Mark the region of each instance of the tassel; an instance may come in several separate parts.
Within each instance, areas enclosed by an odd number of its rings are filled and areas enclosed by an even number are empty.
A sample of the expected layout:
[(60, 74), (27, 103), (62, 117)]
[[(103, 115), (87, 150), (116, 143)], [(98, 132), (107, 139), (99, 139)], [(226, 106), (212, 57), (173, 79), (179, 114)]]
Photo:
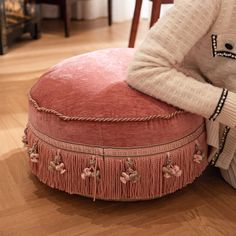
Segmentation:
[(50, 161), (48, 168), (51, 171), (57, 171), (61, 174), (64, 174), (66, 171), (65, 166), (61, 159), (60, 150), (58, 149), (53, 161)]
[(24, 135), (22, 137), (22, 141), (24, 145), (24, 147), (28, 147), (28, 143), (27, 136), (28, 128), (25, 128), (24, 131)]
[(205, 156), (201, 149), (200, 148), (199, 142), (197, 141), (196, 140), (195, 147), (195, 151), (193, 157), (193, 161), (199, 164), (202, 162)]
[(84, 181), (87, 177), (90, 178), (94, 178), (94, 186), (93, 197), (93, 201), (97, 200), (96, 199), (97, 187), (97, 180), (100, 180), (100, 171), (97, 167), (97, 160), (95, 156), (92, 156), (90, 160), (90, 166), (85, 168), (84, 169), (82, 173), (81, 172), (81, 177)]
[(32, 153), (31, 152), (30, 157), (31, 162), (36, 163), (38, 163), (39, 155), (38, 153)]
[(90, 160), (90, 166), (85, 168), (84, 169), (81, 175), (81, 177), (84, 181), (87, 177), (94, 177), (98, 179), (100, 179), (100, 173), (99, 169), (95, 168), (96, 162), (95, 156), (92, 156)]
[(38, 149), (38, 145), (37, 142), (35, 142), (32, 147), (28, 149), (28, 154), (30, 158), (30, 161), (34, 163), (38, 163), (39, 159)]
[(170, 153), (167, 153), (167, 158), (168, 156), (167, 162), (165, 166), (163, 166), (162, 171), (164, 173), (164, 177), (167, 178), (169, 178), (173, 176), (178, 177), (180, 177), (182, 175), (182, 171), (178, 165), (174, 164), (173, 163), (173, 162), (170, 157)]
[(138, 174), (137, 170), (134, 169), (134, 165), (133, 161), (129, 158), (128, 158), (125, 164), (126, 169), (125, 172), (122, 172), (120, 177), (120, 181), (124, 184), (125, 184), (130, 181), (130, 182), (135, 183), (140, 179), (140, 175)]

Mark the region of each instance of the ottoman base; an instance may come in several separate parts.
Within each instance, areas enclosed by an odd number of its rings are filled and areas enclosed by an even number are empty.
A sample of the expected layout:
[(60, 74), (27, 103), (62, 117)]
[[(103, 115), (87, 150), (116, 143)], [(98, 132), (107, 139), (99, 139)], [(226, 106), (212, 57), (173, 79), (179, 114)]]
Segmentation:
[(35, 129), (31, 124), (28, 124), (25, 134), (24, 141), (28, 147), (31, 172), (42, 182), (51, 187), (73, 194), (77, 194), (95, 199), (99, 199), (117, 201), (133, 201), (155, 199), (176, 191), (193, 182), (196, 177), (200, 176), (208, 164), (206, 156), (207, 148), (204, 124), (199, 127), (192, 133), (179, 140), (167, 144), (142, 147), (100, 147), (88, 145), (71, 143), (55, 139), (44, 134)]

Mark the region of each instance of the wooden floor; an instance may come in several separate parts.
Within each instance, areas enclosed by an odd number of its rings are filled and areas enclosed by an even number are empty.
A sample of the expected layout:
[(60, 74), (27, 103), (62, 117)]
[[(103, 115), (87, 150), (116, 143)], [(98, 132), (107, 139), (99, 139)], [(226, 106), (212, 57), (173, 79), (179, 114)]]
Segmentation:
[[(131, 236), (166, 235), (175, 236), (210, 235), (215, 236), (219, 235), (236, 236), (236, 192), (222, 180), (217, 170), (210, 168), (197, 180), (191, 185), (176, 193), (160, 199), (145, 202), (125, 203), (99, 201), (93, 202), (89, 199), (54, 190), (40, 183), (29, 171), (27, 157), (22, 147), (21, 138), (27, 119), (27, 92), (40, 75), (49, 67), (65, 58), (92, 50), (109, 47), (127, 47), (130, 22), (115, 24), (109, 28), (106, 19), (86, 22), (73, 22), (72, 35), (68, 40), (63, 37), (63, 31), (57, 21), (44, 22), (44, 31), (42, 39), (34, 42), (26, 38), (11, 47), (8, 54), (0, 57), (0, 187), (0, 235), (27, 236), (61, 235), (65, 236), (80, 235), (89, 236), (94, 235), (99, 236), (110, 235)], [(139, 36), (139, 40), (143, 38), (146, 32), (147, 22), (143, 22)]]

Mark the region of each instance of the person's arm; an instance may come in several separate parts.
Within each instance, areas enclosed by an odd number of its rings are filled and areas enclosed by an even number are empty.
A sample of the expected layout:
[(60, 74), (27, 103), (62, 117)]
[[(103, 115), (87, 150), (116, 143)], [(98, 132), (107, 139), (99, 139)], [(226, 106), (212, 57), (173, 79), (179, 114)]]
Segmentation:
[(236, 127), (236, 94), (226, 90), (199, 81), (180, 72), (176, 69), (176, 65), (180, 65), (184, 58), (195, 44), (208, 32), (216, 19), (221, 6), (221, 0), (181, 0), (170, 9), (167, 14), (156, 23), (149, 32), (146, 38), (140, 47), (136, 52), (133, 60), (131, 63), (126, 81), (130, 86), (140, 91), (170, 104), (185, 110), (222, 123), (231, 127)]

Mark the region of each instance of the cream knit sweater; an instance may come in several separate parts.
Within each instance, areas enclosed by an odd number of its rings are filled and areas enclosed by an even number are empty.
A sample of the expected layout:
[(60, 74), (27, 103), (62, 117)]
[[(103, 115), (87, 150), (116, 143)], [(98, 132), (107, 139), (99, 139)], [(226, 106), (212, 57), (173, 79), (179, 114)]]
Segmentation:
[(208, 135), (208, 144), (214, 147), (211, 155), (209, 159), (212, 163), (221, 168), (223, 177), (236, 188), (236, 157), (234, 157), (236, 149), (236, 33), (236, 0), (177, 0), (172, 8), (152, 27), (143, 43), (138, 49), (130, 66), (128, 76), (126, 81), (132, 87), (144, 93), (190, 112), (198, 114), (206, 118)]

